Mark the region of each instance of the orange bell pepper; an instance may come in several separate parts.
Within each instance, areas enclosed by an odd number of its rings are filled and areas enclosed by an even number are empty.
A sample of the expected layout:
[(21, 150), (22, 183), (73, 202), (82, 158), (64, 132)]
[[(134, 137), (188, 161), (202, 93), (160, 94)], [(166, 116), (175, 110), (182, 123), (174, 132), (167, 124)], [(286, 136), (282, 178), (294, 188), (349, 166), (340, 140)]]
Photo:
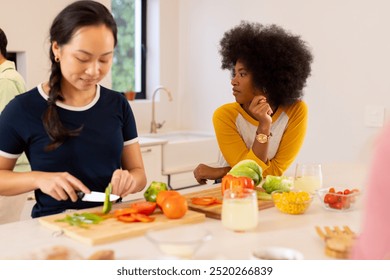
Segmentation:
[(222, 179), (221, 187), (222, 195), (226, 191), (224, 190), (229, 189), (236, 192), (242, 192), (244, 188), (253, 189), (254, 189), (254, 183), (252, 179), (251, 178), (242, 176), (238, 177), (234, 176), (230, 174), (226, 174)]

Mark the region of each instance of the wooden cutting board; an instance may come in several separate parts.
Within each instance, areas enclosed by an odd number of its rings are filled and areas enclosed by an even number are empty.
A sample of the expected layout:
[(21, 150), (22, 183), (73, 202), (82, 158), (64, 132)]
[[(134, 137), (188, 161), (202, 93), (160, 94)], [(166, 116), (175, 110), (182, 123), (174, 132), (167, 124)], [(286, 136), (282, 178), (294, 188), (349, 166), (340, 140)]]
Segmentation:
[[(210, 196), (218, 198), (222, 201), (222, 196), (220, 184), (218, 184), (215, 188), (211, 188), (206, 190), (185, 194), (184, 195), (187, 199), (189, 209), (202, 213), (204, 213), (207, 217), (215, 219), (221, 219), (221, 215), (222, 205), (218, 204), (207, 206), (195, 205), (191, 203), (191, 198), (195, 197)], [(273, 201), (268, 201), (258, 200), (258, 206), (259, 210), (266, 209), (274, 206)]]
[[(156, 218), (153, 222), (147, 223), (138, 222), (130, 223), (119, 222), (116, 218), (110, 218), (98, 224), (89, 225), (88, 229), (72, 226), (66, 223), (60, 222), (55, 222), (55, 220), (64, 218), (68, 214), (87, 212), (102, 212), (101, 206), (96, 208), (87, 209), (69, 213), (63, 213), (39, 218), (39, 222), (43, 225), (51, 229), (58, 231), (63, 231), (63, 233), (73, 239), (89, 245), (103, 244), (137, 236), (144, 234), (148, 230), (176, 226), (201, 222), (205, 220), (205, 214), (189, 210), (183, 218), (179, 219), (168, 219), (159, 209), (151, 216)], [(120, 204), (116, 205), (113, 208), (125, 208), (128, 206), (125, 202)]]

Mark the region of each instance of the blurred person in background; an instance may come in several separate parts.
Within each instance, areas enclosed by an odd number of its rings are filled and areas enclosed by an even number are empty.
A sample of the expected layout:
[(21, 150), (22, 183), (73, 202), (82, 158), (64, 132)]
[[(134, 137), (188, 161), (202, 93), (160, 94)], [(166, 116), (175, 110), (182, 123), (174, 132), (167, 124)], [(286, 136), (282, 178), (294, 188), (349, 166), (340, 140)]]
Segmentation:
[(376, 144), (371, 164), (368, 175), (368, 179), (364, 194), (365, 196), (361, 230), (352, 250), (351, 259), (371, 260), (390, 259), (390, 224), (389, 220), (390, 212), (390, 205), (389, 201), (390, 195), (390, 145), (389, 141), (390, 137), (390, 122), (384, 129), (376, 140)]
[[(13, 61), (7, 60), (7, 49), (8, 41), (5, 33), (0, 27), (0, 114), (8, 103), (17, 95), (26, 92), (25, 82), (23, 78), (16, 70), (15, 64)], [(27, 197), (27, 193), (11, 197), (0, 196), (0, 224), (19, 220)], [(30, 167), (26, 155), (23, 153), (18, 159), (15, 166), (14, 171), (21, 172), (29, 171)]]

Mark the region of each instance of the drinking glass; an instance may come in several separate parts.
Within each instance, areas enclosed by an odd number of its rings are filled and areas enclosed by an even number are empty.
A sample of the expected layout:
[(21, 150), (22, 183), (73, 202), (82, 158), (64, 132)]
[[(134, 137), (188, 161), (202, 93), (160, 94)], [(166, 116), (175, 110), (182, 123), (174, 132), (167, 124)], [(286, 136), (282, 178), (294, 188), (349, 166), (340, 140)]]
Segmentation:
[(294, 188), (298, 190), (305, 191), (314, 194), (316, 190), (322, 187), (322, 171), (321, 164), (315, 163), (298, 163), (296, 166), (294, 181)]
[(222, 207), (221, 219), (223, 226), (234, 231), (242, 232), (256, 228), (258, 223), (258, 204), (256, 191), (249, 189), (244, 189), (240, 191), (235, 191), (227, 188), (224, 192)]

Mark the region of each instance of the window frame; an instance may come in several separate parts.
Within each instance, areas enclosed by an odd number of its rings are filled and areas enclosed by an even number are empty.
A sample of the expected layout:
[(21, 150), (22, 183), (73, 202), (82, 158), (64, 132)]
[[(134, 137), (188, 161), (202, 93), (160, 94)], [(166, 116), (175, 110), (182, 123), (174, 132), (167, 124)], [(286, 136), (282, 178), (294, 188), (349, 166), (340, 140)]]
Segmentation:
[[(141, 10), (140, 33), (137, 37), (140, 45), (139, 50), (140, 53), (137, 60), (138, 60), (136, 67), (140, 67), (140, 71), (135, 75), (140, 77), (137, 77), (135, 93), (135, 99), (141, 100), (145, 100), (147, 96), (146, 95), (146, 65), (147, 61), (146, 57), (147, 49), (147, 0), (140, 0)], [(138, 89), (140, 91), (137, 91), (137, 87)], [(118, 44), (116, 47), (118, 48)]]
[(141, 28), (142, 29), (141, 36), (141, 92), (137, 92), (135, 99), (146, 99), (146, 61), (147, 39), (147, 0), (141, 0), (142, 10), (141, 15), (142, 13)]

